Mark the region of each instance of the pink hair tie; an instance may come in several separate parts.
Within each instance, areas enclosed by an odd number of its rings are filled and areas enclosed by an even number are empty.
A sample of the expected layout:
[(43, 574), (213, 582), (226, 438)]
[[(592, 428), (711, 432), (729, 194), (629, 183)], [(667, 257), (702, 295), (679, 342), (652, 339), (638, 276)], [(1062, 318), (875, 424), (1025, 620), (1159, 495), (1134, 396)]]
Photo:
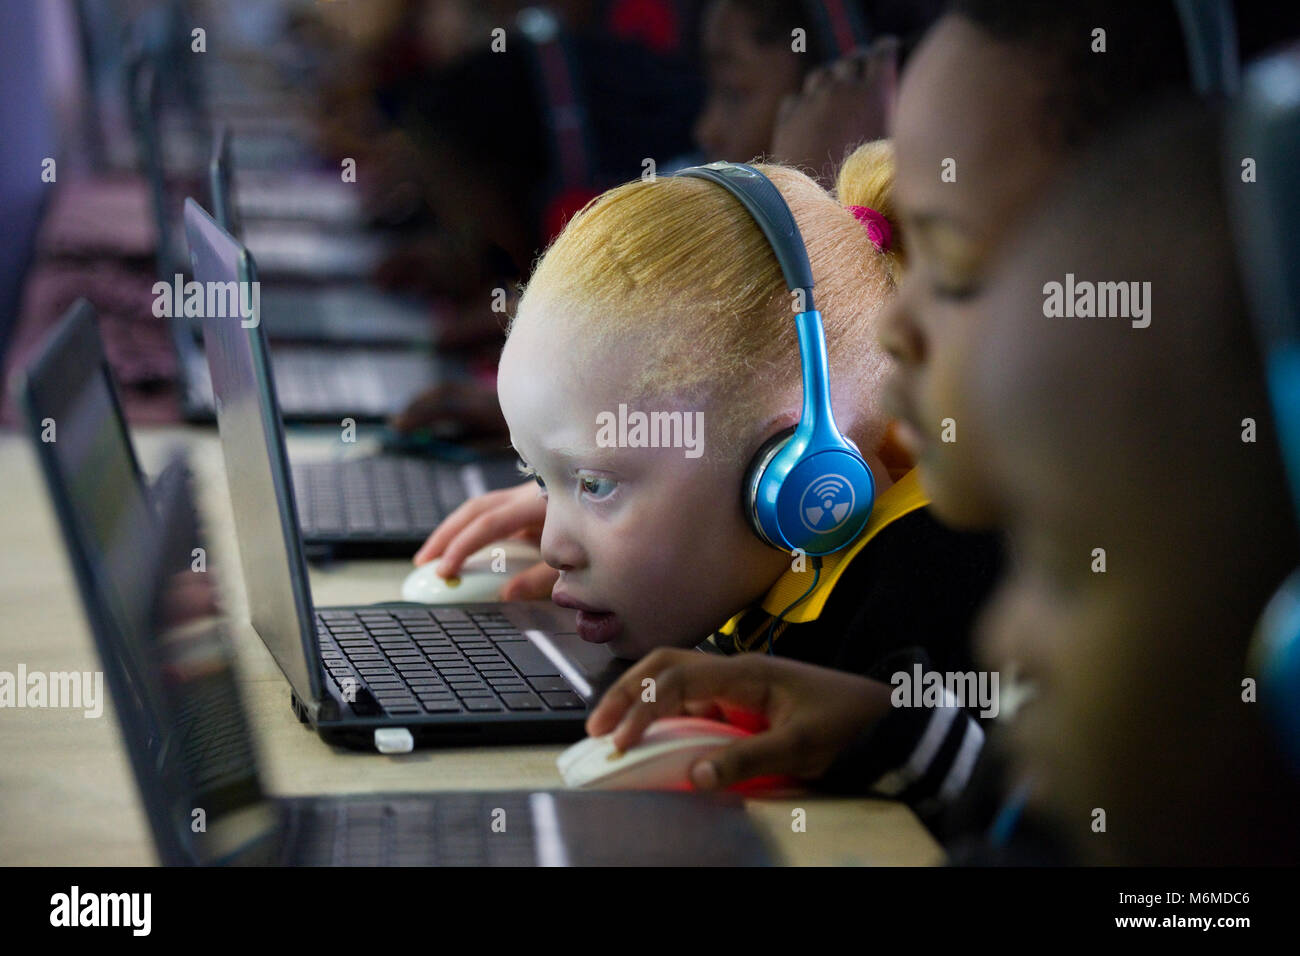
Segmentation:
[(882, 252), (888, 251), (892, 243), (892, 230), (888, 221), (881, 213), (869, 207), (858, 205), (851, 205), (845, 207), (866, 230), (869, 240)]

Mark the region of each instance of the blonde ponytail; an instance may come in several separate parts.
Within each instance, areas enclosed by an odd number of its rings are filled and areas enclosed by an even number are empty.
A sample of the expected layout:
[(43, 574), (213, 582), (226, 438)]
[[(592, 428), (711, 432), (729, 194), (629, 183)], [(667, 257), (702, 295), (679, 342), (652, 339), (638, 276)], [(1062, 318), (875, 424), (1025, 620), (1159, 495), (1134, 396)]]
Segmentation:
[(906, 246), (898, 220), (894, 200), (895, 162), (892, 142), (885, 138), (863, 144), (853, 151), (841, 165), (836, 184), (836, 193), (839, 203), (844, 206), (863, 206), (875, 210), (889, 223), (891, 239), (888, 249), (882, 253), (891, 284), (897, 286), (906, 262)]

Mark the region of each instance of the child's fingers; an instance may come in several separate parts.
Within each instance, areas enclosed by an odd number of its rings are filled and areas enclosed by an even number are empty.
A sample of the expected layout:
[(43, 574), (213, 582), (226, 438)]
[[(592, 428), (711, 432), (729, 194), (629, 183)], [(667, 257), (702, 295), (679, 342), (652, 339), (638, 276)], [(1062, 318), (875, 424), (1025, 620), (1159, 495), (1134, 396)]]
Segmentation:
[(755, 777), (797, 775), (803, 762), (803, 752), (807, 749), (803, 734), (790, 724), (734, 741), (715, 753), (696, 761), (690, 769), (690, 779), (697, 789), (708, 790), (725, 788)]
[(686, 701), (683, 705), (683, 710), (687, 715), (726, 722), (726, 716), (724, 710), (714, 701)]
[(668, 667), (685, 652), (674, 649), (661, 648), (652, 652), (630, 668), (612, 685), (608, 688), (587, 720), (586, 729), (589, 736), (599, 736), (613, 731), (628, 712), (641, 700), (643, 689), (642, 681), (648, 678), (656, 681), (661, 671)]
[(486, 510), (497, 506), (498, 499), (496, 491), (468, 499), (451, 512), (434, 530), (413, 558), (415, 564), (420, 565), (442, 554), (449, 542), (455, 538), (471, 521)]
[[(727, 658), (688, 651), (675, 651), (651, 672), (641, 673), (635, 689), (636, 697), (614, 730), (613, 742), (618, 749), (625, 750), (637, 742), (651, 723), (660, 718), (684, 713), (688, 704), (710, 701), (717, 703), (725, 702), (743, 707), (761, 706), (767, 695), (765, 683), (748, 660)], [(646, 684), (647, 677), (654, 683)]]
[(548, 598), (558, 577), (558, 571), (543, 562), (539, 562), (511, 578), (502, 589), (501, 599), (509, 601), (524, 600), (538, 600)]
[(518, 530), (536, 525), (539, 519), (536, 503), (531, 501), (519, 502), (505, 501), (488, 510), (483, 511), (469, 521), (445, 546), (437, 572), (445, 577), (454, 575), (469, 556), (489, 544), (504, 539)]
[(838, 81), (845, 83), (853, 82), (859, 78), (863, 61), (866, 59), (865, 52), (861, 54), (853, 54), (842, 57), (831, 64), (829, 68), (830, 77)]
[(813, 95), (830, 81), (833, 75), (828, 67), (818, 67), (810, 71), (804, 81), (802, 92), (805, 97)]
[(799, 106), (799, 97), (795, 94), (787, 94), (782, 99), (778, 107), (776, 125), (781, 126)]
[(873, 46), (868, 59), (866, 81), (871, 86), (879, 87), (891, 104), (895, 100), (898, 81), (898, 59), (899, 45), (896, 38), (884, 38)]

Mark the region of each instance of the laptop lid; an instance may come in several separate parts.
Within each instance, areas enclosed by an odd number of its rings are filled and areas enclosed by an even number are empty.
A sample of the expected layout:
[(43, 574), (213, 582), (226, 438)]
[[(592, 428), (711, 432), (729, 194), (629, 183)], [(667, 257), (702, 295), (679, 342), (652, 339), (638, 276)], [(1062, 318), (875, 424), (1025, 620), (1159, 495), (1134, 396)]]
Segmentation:
[[(97, 329), (94, 307), (82, 298), (69, 309), (14, 387), (66, 538), (80, 587), (122, 596), (125, 602), (138, 590), (133, 586), (137, 569), (131, 537), (143, 524), (148, 508), (143, 479), (130, 439), (114, 382)], [(114, 597), (107, 613), (120, 624), (137, 616), (139, 608), (118, 602)]]
[(233, 176), (233, 166), (230, 129), (223, 125), (217, 131), (214, 141), (214, 147), (209, 165), (209, 183), (211, 194), (211, 207), (215, 221), (233, 236), (240, 236), (243, 227), (239, 218)]
[[(168, 186), (159, 121), (160, 108), (158, 70), (146, 52), (139, 51), (130, 58), (127, 74), (128, 95), (141, 166), (147, 180), (157, 238), (155, 268), (158, 279), (170, 285), (184, 275), (184, 261), (178, 258), (179, 248), (172, 211), (175, 207), (175, 198)], [(190, 370), (204, 361), (194, 340), (192, 326), (183, 314), (173, 314), (168, 321), (172, 341), (178, 357), (178, 367), (183, 388), (188, 387)]]
[[(249, 321), (227, 308), (207, 308), (220, 300), (230, 305), (231, 296), (206, 296), (202, 325), (250, 614), (251, 623), (272, 654), (300, 700), (314, 719), (321, 699), (321, 677), (306, 563), (267, 344), (255, 307)], [(185, 225), (194, 277), (204, 290), (238, 290), (235, 301), (257, 305), (255, 264), (245, 249), (192, 199), (185, 200)]]
[(156, 273), (160, 279), (170, 280), (178, 266), (171, 254), (176, 247), (169, 207), (159, 120), (160, 111), (157, 69), (147, 54), (141, 51), (133, 54), (128, 64), (127, 83), (129, 103), (141, 169), (146, 178), (157, 234), (155, 258)]
[[(176, 693), (178, 674), (200, 675), (208, 689), (219, 675), (212, 656), (194, 654), (195, 631), (177, 620), (177, 611), (213, 605), (214, 587), (205, 573), (176, 577), (175, 569), (189, 570), (195, 533), (190, 507), (190, 525), (169, 536), (174, 524), (160, 523), (140, 474), (88, 302), (74, 304), (18, 384), (19, 396), (57, 517), (160, 858), (164, 863), (199, 863), (221, 846), (244, 845), (251, 833), (268, 833), (268, 814), (246, 812), (262, 798), (251, 754), (243, 766), (228, 766), (219, 777), (196, 778), (193, 761), (185, 762), (176, 727), (183, 697)], [(164, 612), (186, 641), (164, 645), (152, 639)], [(203, 810), (205, 828), (196, 831), (194, 810)], [(194, 600), (207, 587), (208, 600)]]

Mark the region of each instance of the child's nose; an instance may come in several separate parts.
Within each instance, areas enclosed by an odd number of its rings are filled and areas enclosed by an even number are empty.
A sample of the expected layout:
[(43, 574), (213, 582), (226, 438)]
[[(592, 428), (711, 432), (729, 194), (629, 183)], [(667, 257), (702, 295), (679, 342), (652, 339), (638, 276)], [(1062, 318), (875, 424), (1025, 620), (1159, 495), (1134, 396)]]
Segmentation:
[(577, 540), (572, 536), (558, 519), (553, 520), (549, 513), (544, 524), (540, 544), (541, 557), (548, 565), (558, 570), (567, 572), (579, 569), (585, 565), (585, 555)]

